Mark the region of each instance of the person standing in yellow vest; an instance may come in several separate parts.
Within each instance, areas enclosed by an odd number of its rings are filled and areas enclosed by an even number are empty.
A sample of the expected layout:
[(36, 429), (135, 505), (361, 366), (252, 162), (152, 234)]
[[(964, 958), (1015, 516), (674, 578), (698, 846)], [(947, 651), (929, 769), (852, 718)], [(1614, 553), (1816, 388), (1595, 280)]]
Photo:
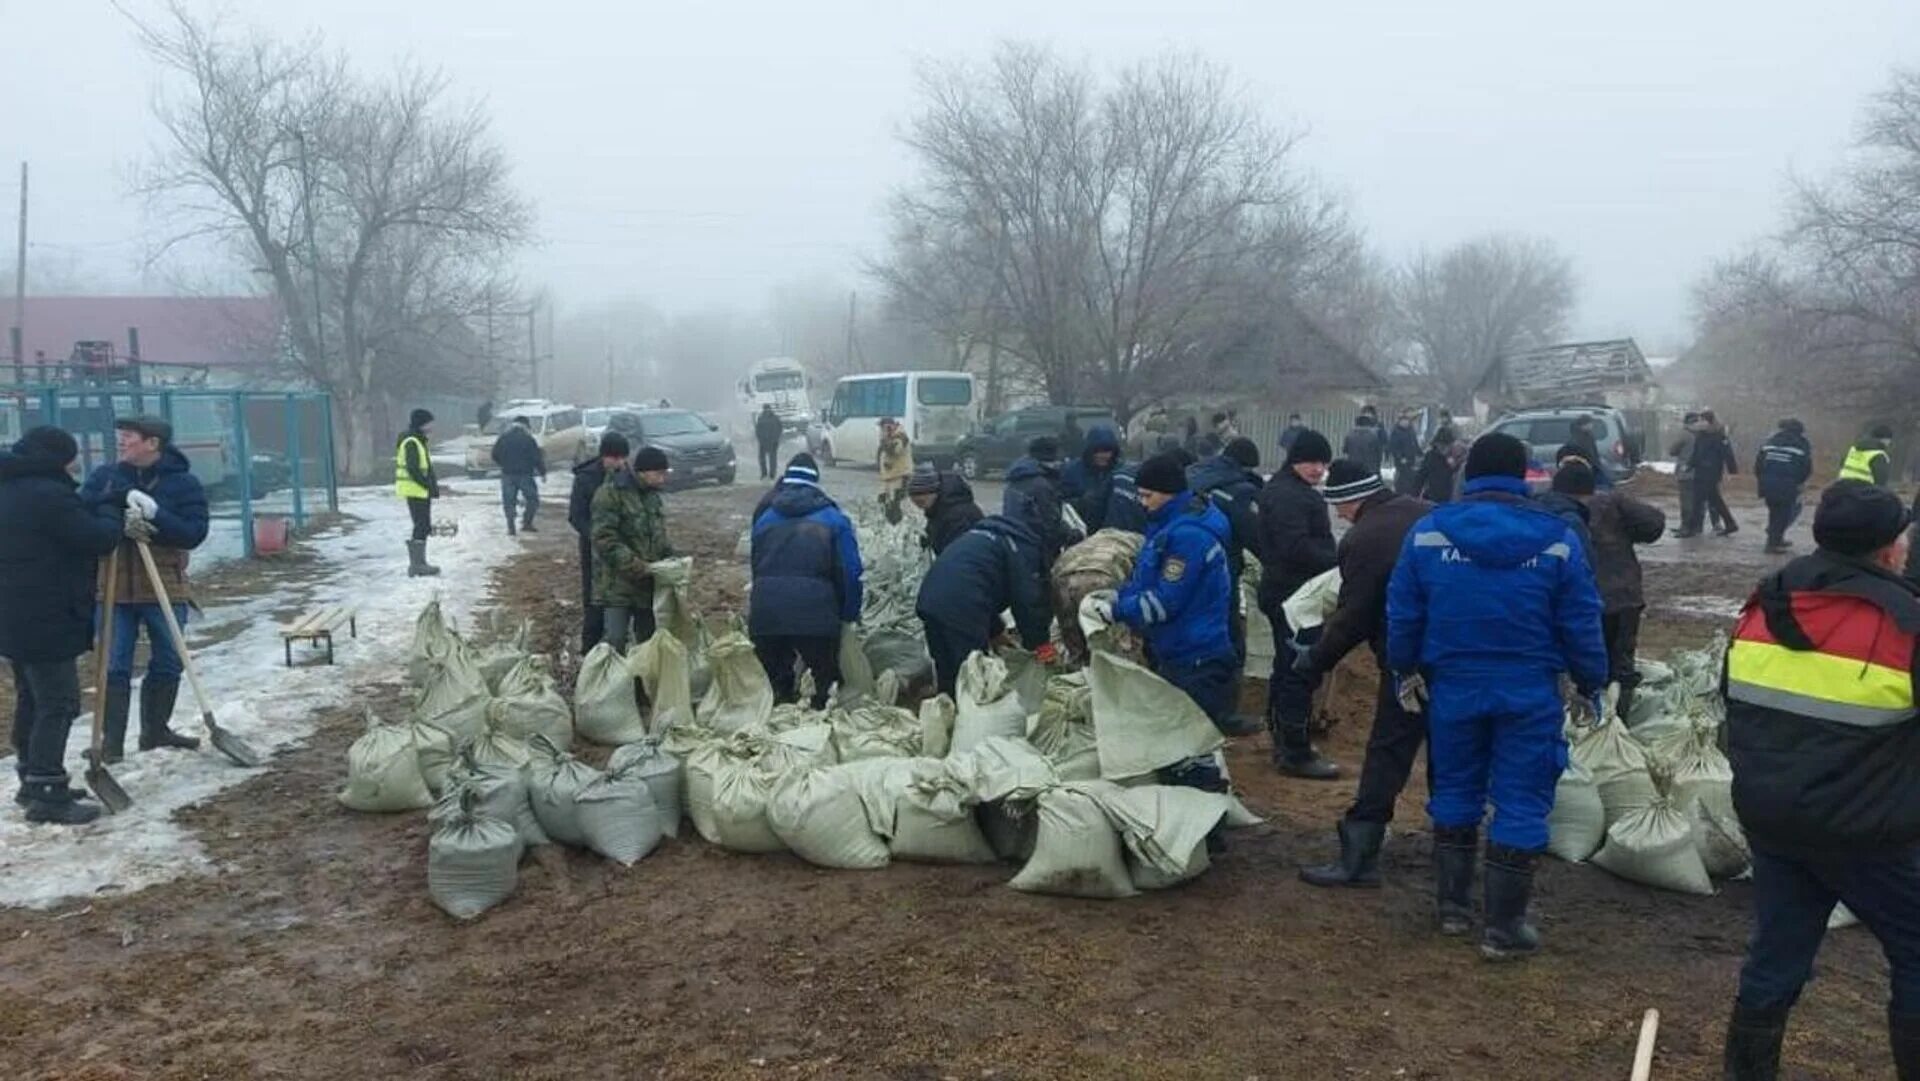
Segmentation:
[(1839, 474), (1840, 480), (1856, 480), (1884, 487), (1891, 487), (1892, 469), (1889, 450), (1893, 434), (1887, 425), (1875, 425), (1867, 435), (1848, 449)]
[(426, 542), (431, 530), (431, 502), (441, 494), (434, 471), (428, 441), (428, 431), (435, 417), (428, 410), (416, 408), (411, 412), (409, 427), (397, 440), (395, 456), (395, 494), (406, 501), (412, 524), (412, 534), (407, 546), (409, 557), (409, 576), (437, 576), (440, 568), (427, 563), (425, 557)]
[(880, 501), (890, 522), (898, 522), (902, 515), (900, 504), (906, 493), (906, 484), (913, 471), (914, 461), (911, 441), (899, 421), (891, 416), (879, 421), (880, 433), (877, 462), (881, 486)]
[(1728, 654), (1724, 688), (1734, 809), (1751, 844), (1754, 922), (1725, 1045), (1725, 1076), (1735, 1080), (1776, 1078), (1787, 1019), (1809, 977), (1835, 904), (1844, 903), (1879, 940), (1890, 965), (1889, 1029), (1898, 1078), (1920, 1078), (1920, 717), (1915, 676), (1920, 663), (1920, 587), (1900, 577), (1908, 514), (1892, 491), (1849, 478), (1826, 488), (1812, 524), (1817, 551), (1794, 560), (1760, 583), (1742, 610)]

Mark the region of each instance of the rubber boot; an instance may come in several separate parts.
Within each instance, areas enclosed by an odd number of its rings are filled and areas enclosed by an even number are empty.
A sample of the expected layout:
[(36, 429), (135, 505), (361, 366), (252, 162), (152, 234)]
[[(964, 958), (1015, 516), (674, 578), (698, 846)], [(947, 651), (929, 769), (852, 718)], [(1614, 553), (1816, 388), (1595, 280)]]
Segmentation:
[(534, 515), (530, 512), (524, 516), (519, 527), (525, 532), (532, 533), (537, 531), (534, 521)]
[(1754, 1010), (1743, 1007), (1736, 1002), (1727, 1030), (1723, 1056), (1723, 1076), (1726, 1081), (1776, 1081), (1779, 1075), (1779, 1065), (1789, 1009)]
[(436, 576), (440, 574), (440, 569), (426, 562), (425, 557), (426, 542), (409, 540), (407, 544), (410, 562), (409, 569), (409, 577)]
[(1279, 734), (1282, 744), (1275, 751), (1275, 763), (1278, 770), (1285, 775), (1308, 780), (1325, 781), (1337, 780), (1340, 776), (1339, 766), (1322, 755), (1314, 747), (1305, 721), (1282, 720)]
[(103, 708), (103, 742), (102, 755), (104, 764), (115, 764), (123, 761), (125, 740), (129, 717), (131, 700), (131, 686), (109, 680), (104, 698)]
[(150, 676), (142, 684), (140, 694), (140, 713), (141, 731), (139, 741), (139, 750), (171, 749), (196, 750), (201, 746), (197, 738), (181, 735), (171, 730), (170, 721), (177, 699), (179, 687), (178, 681), (159, 681)]
[(506, 513), (506, 525), (509, 536), (516, 536), (516, 519), (514, 514), (510, 509)]
[(102, 811), (98, 806), (76, 800), (63, 775), (55, 778), (37, 778), (26, 782), (23, 787), (26, 797), (26, 818), (28, 822), (72, 825), (83, 825), (97, 819)]
[(1386, 823), (1363, 822), (1344, 817), (1337, 826), (1341, 852), (1338, 860), (1332, 863), (1302, 868), (1298, 873), (1302, 881), (1318, 887), (1379, 888), (1378, 858), (1387, 830)]
[(1436, 828), (1434, 832), (1434, 867), (1436, 898), (1436, 918), (1440, 934), (1451, 936), (1465, 935), (1471, 930), (1474, 916), (1473, 899), (1474, 869), (1478, 853), (1478, 830), (1474, 827)]
[(1889, 1029), (1891, 1045), (1898, 1081), (1920, 1081), (1920, 1015), (1901, 1015), (1889, 1011)]
[(1491, 962), (1525, 959), (1539, 950), (1540, 936), (1527, 919), (1537, 853), (1523, 851), (1490, 842), (1487, 848), (1484, 887), (1485, 923), (1481, 946), (1482, 956)]

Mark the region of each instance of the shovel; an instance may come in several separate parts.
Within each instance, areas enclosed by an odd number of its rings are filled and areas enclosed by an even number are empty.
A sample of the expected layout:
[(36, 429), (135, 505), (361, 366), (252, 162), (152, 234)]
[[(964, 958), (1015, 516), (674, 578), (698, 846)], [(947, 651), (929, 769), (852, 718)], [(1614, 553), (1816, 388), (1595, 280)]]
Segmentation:
[(101, 630), (98, 637), (95, 668), (95, 694), (90, 747), (86, 754), (88, 764), (84, 774), (84, 782), (110, 813), (117, 814), (132, 807), (133, 801), (107, 769), (104, 760), (104, 716), (109, 660), (113, 644), (114, 611), (117, 598), (120, 550), (117, 545), (108, 560), (106, 583), (103, 590)]
[(172, 610), (172, 605), (146, 541), (136, 540), (136, 545), (174, 645), (202, 712), (202, 718), (211, 744), (229, 759), (240, 766), (257, 767), (264, 761), (257, 752), (237, 736), (219, 726), (215, 719), (211, 702), (200, 681), (177, 620)]

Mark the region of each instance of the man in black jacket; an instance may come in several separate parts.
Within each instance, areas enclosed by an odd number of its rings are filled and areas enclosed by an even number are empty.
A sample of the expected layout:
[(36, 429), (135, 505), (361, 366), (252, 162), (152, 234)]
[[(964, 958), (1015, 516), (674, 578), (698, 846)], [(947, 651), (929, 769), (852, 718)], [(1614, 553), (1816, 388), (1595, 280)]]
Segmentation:
[(916, 608), (923, 625), (939, 692), (954, 695), (958, 668), (972, 652), (988, 650), (999, 628), (999, 613), (1011, 609), (1022, 646), (1049, 664), (1055, 653), (1048, 637), (1053, 615), (1041, 559), (1040, 542), (1024, 522), (998, 515), (987, 517), (949, 545), (931, 567), (918, 594)]
[(1796, 418), (1781, 419), (1778, 429), (1759, 449), (1753, 466), (1759, 493), (1768, 506), (1767, 536), (1765, 550), (1768, 554), (1783, 554), (1792, 547), (1784, 538), (1800, 510), (1800, 494), (1813, 469), (1812, 448), (1804, 433), (1804, 425)]
[(1899, 577), (1907, 514), (1894, 494), (1865, 482), (1845, 479), (1825, 489), (1812, 527), (1817, 548), (1761, 582), (1741, 613), (1728, 654), (1724, 681), (1734, 809), (1751, 844), (1754, 923), (1725, 1044), (1725, 1076), (1736, 1080), (1777, 1078), (1787, 1018), (1809, 976), (1836, 903), (1844, 903), (1879, 940), (1891, 968), (1890, 1035), (1897, 1076), (1920, 1079), (1920, 686), (1915, 685), (1920, 652), (1920, 587)]
[(1300, 878), (1314, 886), (1378, 887), (1378, 856), (1399, 795), (1404, 788), (1426, 734), (1426, 717), (1403, 710), (1385, 661), (1387, 587), (1408, 532), (1433, 506), (1423, 500), (1387, 492), (1378, 475), (1359, 463), (1344, 460), (1333, 462), (1327, 477), (1327, 500), (1349, 527), (1337, 546), (1341, 583), (1337, 606), (1324, 625), (1318, 641), (1294, 663), (1310, 680), (1332, 670), (1348, 652), (1364, 642), (1372, 648), (1379, 672), (1375, 711), (1354, 802), (1337, 826), (1341, 856), (1331, 864), (1302, 868)]
[(926, 528), (922, 543), (937, 558), (955, 540), (983, 519), (984, 513), (975, 501), (970, 487), (964, 478), (954, 473), (942, 474), (929, 463), (921, 463), (909, 478), (907, 487), (908, 497), (925, 514)]
[(1383, 463), (1387, 441), (1380, 429), (1377, 414), (1373, 406), (1365, 406), (1355, 420), (1354, 425), (1343, 441), (1342, 457), (1355, 461), (1377, 471)]
[(1572, 500), (1586, 512), (1580, 534), (1587, 551), (1603, 606), (1602, 627), (1608, 650), (1608, 682), (1619, 685), (1618, 713), (1626, 717), (1640, 681), (1636, 660), (1638, 634), (1645, 605), (1642, 569), (1634, 548), (1660, 540), (1667, 522), (1663, 510), (1620, 490), (1597, 490), (1596, 472), (1580, 461), (1568, 461), (1555, 473), (1552, 493)]
[(567, 522), (576, 531), (582, 586), (582, 653), (589, 651), (602, 640), (604, 633), (604, 608), (593, 601), (593, 556), (591, 538), (593, 498), (606, 479), (624, 468), (630, 455), (630, 443), (622, 433), (607, 430), (601, 437), (597, 457), (574, 467)]
[(1309, 729), (1315, 679), (1295, 670), (1295, 650), (1310, 647), (1318, 636), (1312, 629), (1297, 636), (1288, 624), (1282, 606), (1303, 583), (1335, 567), (1338, 559), (1325, 500), (1316, 487), (1324, 478), (1333, 456), (1328, 440), (1315, 430), (1298, 433), (1283, 465), (1256, 496), (1259, 526), (1258, 553), (1264, 567), (1258, 602), (1271, 623), (1277, 649), (1268, 686), (1268, 724), (1273, 736), (1273, 759), (1277, 770), (1293, 776), (1318, 780), (1336, 780), (1340, 771), (1312, 746)]
[(783, 430), (782, 422), (770, 404), (765, 404), (755, 420), (754, 429), (758, 452), (760, 480), (773, 480), (778, 468), (777, 457)]
[[(1226, 517), (1231, 528), (1231, 543), (1226, 547), (1231, 586), (1229, 613), (1229, 632), (1241, 667), (1246, 661), (1246, 621), (1240, 605), (1241, 585), (1248, 556), (1259, 559), (1259, 523), (1255, 500), (1265, 481), (1257, 471), (1260, 459), (1256, 443), (1238, 435), (1226, 443), (1221, 453), (1187, 468), (1188, 490), (1209, 499)], [(1231, 736), (1257, 735), (1261, 728), (1259, 722), (1234, 715), (1224, 730)]]
[(1690, 516), (1684, 519), (1679, 537), (1698, 536), (1705, 517), (1710, 516), (1721, 525), (1714, 529), (1715, 536), (1729, 536), (1738, 531), (1738, 526), (1720, 491), (1724, 476), (1737, 473), (1737, 461), (1725, 427), (1719, 423), (1712, 410), (1702, 410), (1692, 428), (1693, 437), (1690, 462), (1692, 473), (1693, 502)]
[(1398, 417), (1395, 426), (1388, 436), (1387, 453), (1395, 468), (1394, 489), (1397, 494), (1413, 494), (1417, 486), (1417, 475), (1423, 452), (1418, 434), (1415, 429), (1415, 417), (1412, 412), (1403, 410)]
[(530, 419), (518, 415), (496, 441), (491, 452), (492, 459), (501, 468), (501, 496), (509, 534), (515, 534), (516, 504), (519, 497), (524, 497), (525, 509), (519, 527), (534, 533), (534, 517), (538, 504), (538, 482), (544, 482), (546, 469), (543, 450), (530, 431)]
[(76, 659), (91, 648), (97, 558), (111, 553), (121, 541), (125, 525), (122, 513), (105, 503), (84, 505), (67, 470), (78, 453), (74, 438), (62, 429), (40, 426), (0, 455), (0, 654), (9, 660), (14, 683), (15, 709), (12, 737), (20, 786), (16, 796), (30, 822), (85, 824), (98, 816), (99, 808), (76, 801), (85, 794), (71, 788), (64, 764), (69, 729), (81, 706)]
[(1042, 573), (1049, 573), (1055, 559), (1069, 541), (1062, 518), (1058, 441), (1048, 436), (1040, 436), (1030, 440), (1026, 455), (1015, 462), (1006, 472), (1002, 512), (1003, 516), (1024, 522), (1040, 543), (1043, 560)]

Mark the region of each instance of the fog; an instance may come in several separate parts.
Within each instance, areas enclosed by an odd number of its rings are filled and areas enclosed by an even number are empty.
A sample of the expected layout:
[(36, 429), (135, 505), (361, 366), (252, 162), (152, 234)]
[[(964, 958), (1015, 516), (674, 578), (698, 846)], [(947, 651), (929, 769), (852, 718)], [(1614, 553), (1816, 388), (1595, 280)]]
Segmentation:
[[(882, 206), (912, 168), (896, 137), (912, 109), (915, 61), (982, 56), (1001, 38), (1033, 39), (1100, 68), (1180, 48), (1228, 65), (1269, 117), (1307, 133), (1300, 160), (1346, 200), (1376, 249), (1389, 260), (1496, 229), (1549, 237), (1572, 258), (1580, 286), (1573, 333), (1636, 335), (1651, 353), (1676, 349), (1688, 340), (1688, 286), (1715, 259), (1774, 227), (1790, 170), (1821, 171), (1842, 153), (1863, 99), (1883, 83), (1890, 65), (1920, 57), (1920, 3), (1865, 0), (1824, 7), (1794, 2), (1617, 3), (1572, 10), (1524, 2), (1293, 4), (1083, 2), (648, 4), (499, 0), (274, 0), (229, 6), (234, 17), (291, 36), (318, 30), (375, 73), (405, 57), (445, 68), (458, 94), (484, 98), (521, 189), (536, 207), (538, 244), (522, 256), (520, 280), (547, 288), (565, 313), (628, 296), (664, 312), (765, 307), (778, 286), (808, 281), (831, 293), (864, 287), (859, 264), (884, 242)], [(158, 78), (114, 7), (102, 0), (0, 0), (0, 38), (10, 45), (0, 76), (0, 186), (9, 256), (18, 158), (33, 163), (30, 281), (43, 260), (65, 285), (164, 291), (180, 281), (242, 282), (228, 262), (190, 251), (148, 266), (167, 230), (129, 191), (128, 176), (155, 140), (148, 100)]]

